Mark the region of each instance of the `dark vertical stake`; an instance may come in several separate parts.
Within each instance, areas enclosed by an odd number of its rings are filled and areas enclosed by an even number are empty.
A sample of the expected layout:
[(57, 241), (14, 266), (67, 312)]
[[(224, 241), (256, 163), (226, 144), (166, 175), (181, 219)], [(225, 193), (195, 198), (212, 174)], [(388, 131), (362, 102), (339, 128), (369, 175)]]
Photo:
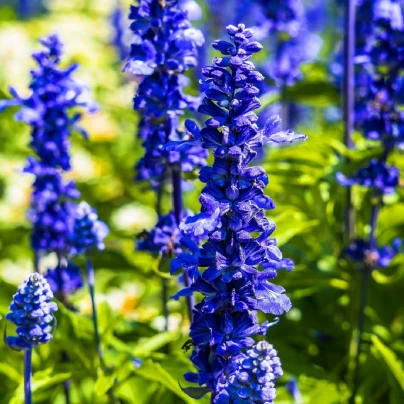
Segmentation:
[[(348, 149), (352, 149), (353, 147), (352, 135), (354, 127), (354, 105), (355, 75), (354, 57), (355, 55), (355, 26), (356, 4), (356, 0), (346, 0), (345, 5), (345, 21), (344, 44), (344, 71), (343, 94), (343, 105), (344, 129), (344, 142)], [(351, 188), (347, 188), (347, 209), (345, 215), (345, 233), (348, 241), (352, 240), (354, 236), (354, 212), (352, 202)]]
[[(174, 212), (177, 224), (179, 224), (181, 220), (182, 210), (182, 203), (181, 176), (180, 167), (176, 166), (172, 166), (173, 199)], [(195, 303), (194, 296), (193, 295), (186, 297), (190, 321), (192, 321), (192, 314)], [(187, 272), (184, 270), (183, 274), (184, 278), (184, 283), (186, 287), (190, 287), (190, 280)]]
[(25, 404), (32, 404), (32, 349), (25, 349), (24, 354), (24, 388), (25, 400)]

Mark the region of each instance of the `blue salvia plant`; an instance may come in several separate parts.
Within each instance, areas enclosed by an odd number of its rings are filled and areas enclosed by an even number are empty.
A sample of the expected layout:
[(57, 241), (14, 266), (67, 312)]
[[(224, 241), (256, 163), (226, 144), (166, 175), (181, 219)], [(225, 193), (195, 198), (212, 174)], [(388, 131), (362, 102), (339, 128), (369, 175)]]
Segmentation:
[[(398, 168), (388, 163), (395, 149), (404, 146), (404, 119), (402, 94), (404, 49), (404, 16), (401, 2), (397, 1), (364, 1), (358, 12), (358, 18), (365, 14), (372, 16), (367, 41), (357, 48), (356, 59), (360, 67), (359, 80), (356, 89), (359, 93), (356, 98), (358, 102), (355, 106), (355, 124), (371, 147), (376, 147), (376, 156), (349, 178), (339, 172), (337, 179), (341, 185), (348, 186), (357, 185), (368, 188), (368, 197), (371, 207), (369, 222), (370, 231), (367, 237), (355, 239), (347, 250), (347, 254), (355, 261), (361, 262), (362, 281), (355, 354), (353, 400), (357, 392), (359, 365), (363, 334), (365, 327), (365, 310), (367, 303), (368, 286), (372, 271), (377, 268), (386, 268), (399, 250), (402, 241), (398, 238), (394, 239), (391, 246), (381, 246), (377, 240), (377, 227), (379, 214), (389, 195), (394, 195), (400, 183), (400, 174)], [(361, 86), (366, 81), (369, 85)]]
[(32, 55), (38, 66), (31, 71), (30, 96), (25, 99), (18, 95), (15, 89), (10, 89), (13, 99), (0, 101), (0, 111), (7, 107), (16, 106), (20, 108), (15, 117), (16, 121), (21, 121), (31, 126), (31, 140), (30, 145), (37, 157), (29, 157), (24, 171), (35, 176), (33, 187), (29, 217), (33, 226), (31, 237), (31, 244), (35, 254), (35, 271), (39, 272), (41, 255), (55, 253), (59, 261), (57, 267), (49, 271), (47, 275), (55, 293), (64, 302), (67, 295), (81, 285), (80, 271), (69, 260), (72, 249), (73, 226), (76, 206), (75, 201), (80, 195), (73, 181), (64, 181), (63, 174), (71, 170), (70, 147), (70, 137), (74, 130), (88, 136), (83, 128), (78, 125), (81, 115), (76, 110), (80, 107), (92, 112), (96, 111), (96, 104), (88, 99), (87, 88), (73, 79), (72, 74), (79, 66), (73, 65), (62, 71), (59, 66), (64, 47), (57, 35), (51, 35), (40, 40), (45, 49)]
[[(133, 21), (131, 25), (135, 40), (131, 47), (131, 53), (124, 70), (135, 76), (139, 82), (134, 101), (134, 109), (141, 114), (137, 137), (143, 142), (144, 155), (137, 165), (137, 179), (149, 181), (157, 194), (157, 212), (160, 218), (155, 231), (149, 236), (149, 242), (141, 243), (140, 248), (159, 253), (164, 257), (170, 257), (177, 252), (179, 247), (174, 241), (179, 222), (187, 214), (182, 208), (181, 172), (191, 172), (205, 164), (206, 151), (196, 146), (185, 153), (167, 150), (164, 146), (170, 141), (183, 139), (184, 135), (179, 126), (179, 118), (185, 110), (194, 110), (200, 99), (184, 94), (183, 90), (187, 83), (184, 73), (197, 65), (197, 49), (205, 43), (202, 33), (191, 25), (186, 11), (180, 9), (176, 0), (161, 1), (157, 0), (141, 0), (138, 6), (132, 6), (129, 17)], [(164, 217), (161, 207), (161, 200), (165, 186), (170, 182), (172, 186), (172, 211)], [(162, 246), (160, 241), (154, 239), (162, 232), (169, 235), (166, 240), (170, 245)], [(190, 316), (192, 312), (193, 302), (189, 297), (188, 304)], [(183, 280), (188, 283), (186, 273)]]
[(13, 296), (13, 300), (10, 306), (10, 312), (5, 318), (17, 326), (16, 332), (18, 336), (5, 336), (6, 343), (13, 349), (20, 351), (24, 351), (24, 388), (25, 404), (32, 404), (32, 351), (36, 346), (47, 343), (53, 338), (54, 318), (53, 313), (57, 311), (57, 307), (56, 303), (52, 302), (53, 294), (48, 283), (44, 277), (38, 273), (32, 273), (25, 282), (18, 287), (17, 293)]
[[(168, 149), (184, 152), (194, 147), (212, 148), (213, 164), (200, 170), (200, 180), (206, 184), (200, 196), (201, 212), (184, 220), (180, 226), (184, 235), (181, 241), (190, 250), (171, 261), (172, 274), (181, 268), (186, 270), (193, 281), (191, 286), (180, 291), (177, 296), (186, 296), (199, 291), (204, 298), (195, 306), (189, 344), (194, 347), (191, 358), (198, 372), (185, 374), (186, 381), (197, 383), (203, 387), (185, 390), (195, 397), (212, 392), (212, 403), (272, 403), (276, 393), (274, 381), (282, 372), (277, 352), (267, 341), (254, 342), (253, 337), (266, 334), (269, 327), (275, 323), (258, 323), (258, 312), (279, 316), (292, 307), (284, 288), (268, 281), (276, 277), (278, 269), (291, 270), (295, 264), (289, 259), (283, 258), (275, 239), (271, 237), (276, 227), (266, 217), (264, 212), (275, 208), (274, 201), (263, 192), (269, 180), (263, 168), (251, 165), (259, 149), (266, 145), (304, 140), (306, 136), (289, 131), (281, 132), (275, 131), (281, 120), (276, 116), (269, 119), (263, 129), (258, 128), (255, 110), (260, 107), (258, 84), (265, 79), (256, 69), (250, 58), (262, 49), (262, 44), (252, 41), (253, 31), (241, 24), (226, 27), (231, 41), (217, 40), (211, 45), (224, 56), (213, 58), (213, 65), (203, 68), (205, 97), (198, 111), (211, 117), (202, 130), (195, 123), (188, 121), (186, 125), (192, 136), (192, 140), (181, 142), (170, 142)], [(207, 240), (200, 249), (193, 241), (193, 237), (205, 237)]]
[[(99, 221), (94, 211), (85, 203), (78, 204), (74, 201), (79, 198), (80, 194), (74, 182), (64, 180), (64, 174), (71, 170), (70, 147), (70, 138), (73, 132), (77, 131), (87, 138), (87, 133), (79, 124), (81, 115), (76, 109), (84, 108), (91, 113), (97, 111), (97, 105), (88, 98), (88, 89), (73, 79), (72, 74), (79, 66), (73, 65), (63, 70), (59, 66), (64, 46), (57, 35), (50, 35), (40, 40), (45, 50), (32, 54), (38, 66), (31, 71), (30, 96), (25, 99), (19, 96), (15, 89), (10, 89), (13, 99), (0, 101), (0, 111), (7, 107), (16, 106), (21, 107), (14, 119), (27, 123), (32, 127), (30, 144), (37, 157), (29, 157), (24, 171), (35, 175), (29, 216), (33, 226), (31, 242), (35, 257), (34, 262), (35, 272), (39, 272), (41, 257), (45, 254), (56, 254), (58, 261), (56, 267), (47, 271), (45, 277), (56, 296), (69, 307), (68, 296), (83, 285), (80, 269), (72, 262), (72, 258), (82, 253), (86, 254), (93, 245), (102, 250), (103, 246), (102, 240), (108, 232), (106, 225)], [(104, 365), (99, 339), (94, 298), (94, 277), (90, 261), (87, 263), (90, 292), (93, 305), (93, 314), (95, 334), (101, 365)], [(70, 395), (67, 381), (65, 388), (66, 402), (70, 402)], [(63, 354), (65, 361), (67, 356)]]

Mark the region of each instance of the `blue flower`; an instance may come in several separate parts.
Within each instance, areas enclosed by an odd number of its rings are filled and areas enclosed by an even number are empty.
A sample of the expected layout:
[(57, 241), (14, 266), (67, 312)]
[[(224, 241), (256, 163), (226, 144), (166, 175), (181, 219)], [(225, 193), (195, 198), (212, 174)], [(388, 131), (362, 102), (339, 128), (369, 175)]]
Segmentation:
[(350, 178), (345, 177), (342, 173), (338, 173), (337, 178), (338, 181), (341, 185), (346, 186), (358, 185), (374, 189), (381, 194), (392, 194), (396, 192), (396, 188), (399, 184), (399, 172), (398, 168), (386, 164), (377, 160), (371, 160), (367, 166), (360, 168), (354, 176)]
[(71, 133), (75, 130), (86, 136), (86, 132), (78, 124), (80, 117), (79, 113), (72, 114), (68, 112), (73, 108), (84, 107), (89, 112), (95, 112), (97, 108), (96, 104), (88, 99), (87, 88), (72, 79), (71, 75), (79, 66), (73, 65), (64, 70), (58, 68), (63, 50), (63, 45), (57, 35), (51, 35), (40, 40), (45, 49), (32, 55), (39, 66), (31, 71), (32, 80), (30, 86), (32, 93), (27, 99), (21, 98), (13, 88), (9, 89), (14, 99), (0, 101), (0, 111), (9, 106), (19, 106), (20, 110), (16, 114), (15, 119), (26, 123), (32, 126), (32, 140), (30, 145), (36, 153), (43, 165), (62, 168), (64, 170), (70, 169), (69, 140)]
[[(172, 261), (170, 269), (172, 273), (180, 269), (186, 270), (194, 282), (173, 297), (188, 296), (194, 292), (201, 292), (203, 300), (195, 307), (190, 336), (195, 347), (191, 359), (198, 371), (198, 375), (187, 374), (186, 379), (204, 385), (213, 393), (213, 402), (218, 403), (262, 403), (271, 400), (275, 393), (273, 385), (254, 385), (252, 396), (243, 396), (248, 386), (239, 387), (240, 396), (236, 391), (235, 385), (223, 382), (228, 367), (254, 345), (254, 335), (265, 335), (271, 324), (258, 322), (257, 311), (279, 315), (291, 309), (291, 303), (282, 287), (269, 282), (281, 268), (291, 269), (293, 265), (291, 260), (283, 258), (275, 240), (272, 236), (276, 226), (265, 217), (265, 210), (274, 209), (276, 204), (263, 192), (269, 180), (263, 168), (251, 165), (260, 148), (268, 144), (291, 142), (297, 140), (305, 140), (306, 136), (289, 131), (276, 131), (281, 119), (277, 117), (270, 118), (262, 130), (257, 125), (258, 118), (254, 110), (260, 107), (257, 85), (265, 79), (255, 68), (250, 57), (262, 49), (262, 44), (252, 40), (253, 31), (241, 25), (226, 27), (231, 41), (216, 40), (211, 45), (223, 55), (213, 59), (213, 64), (202, 70), (204, 76), (203, 87), (206, 96), (198, 110), (209, 117), (202, 129), (189, 120), (185, 125), (190, 140), (172, 141), (165, 147), (172, 151), (185, 151), (192, 147), (211, 148), (214, 159), (213, 164), (200, 169), (200, 180), (206, 184), (200, 195), (201, 210), (199, 214), (184, 219), (180, 225), (183, 235), (181, 241), (190, 251), (181, 253)], [(206, 240), (200, 248), (192, 241), (192, 237), (201, 237)]]
[(353, 260), (359, 262), (364, 262), (368, 267), (373, 268), (387, 268), (395, 256), (400, 253), (401, 246), (402, 242), (398, 237), (393, 240), (392, 246), (384, 246), (380, 248), (370, 248), (369, 242), (362, 239), (354, 240), (346, 250), (347, 255)]
[(62, 263), (60, 261), (56, 268), (48, 269), (45, 275), (45, 278), (48, 282), (52, 291), (56, 295), (58, 295), (62, 298), (71, 294), (83, 286), (83, 281), (80, 268), (70, 262)]
[(216, 404), (249, 404), (253, 403), (262, 404), (272, 403), (276, 396), (275, 380), (284, 374), (281, 367), (281, 363), (276, 351), (271, 344), (263, 340), (259, 342), (245, 353), (233, 358), (226, 371), (222, 382), (222, 388), (214, 402)]
[(108, 226), (103, 222), (98, 219), (97, 212), (86, 202), (82, 201), (76, 206), (72, 239), (72, 249), (75, 254), (85, 252), (93, 248), (100, 250), (105, 249), (104, 238), (108, 235), (109, 231)]
[(129, 29), (129, 22), (126, 11), (120, 4), (117, 4), (112, 13), (110, 17), (110, 21), (113, 32), (111, 42), (117, 51), (120, 60), (125, 61), (130, 53), (130, 43), (133, 38)]
[(10, 306), (10, 312), (5, 318), (17, 326), (17, 336), (6, 337), (7, 342), (10, 347), (20, 350), (26, 349), (30, 349), (38, 345), (49, 342), (53, 337), (52, 332), (53, 330), (52, 323), (54, 319), (53, 313), (57, 311), (57, 307), (56, 303), (52, 302), (53, 295), (48, 283), (40, 274), (34, 272), (25, 282), (19, 286), (17, 293), (13, 297), (13, 301)]
[(197, 48), (203, 45), (204, 38), (201, 32), (192, 27), (186, 12), (179, 9), (177, 0), (164, 3), (154, 0), (141, 0), (139, 6), (131, 6), (131, 11), (128, 18), (132, 20), (131, 29), (137, 37), (131, 49), (131, 54), (124, 70), (136, 75), (146, 76), (154, 73), (156, 67), (164, 67), (160, 70), (183, 72), (188, 68), (196, 66)]
[(167, 142), (184, 140), (188, 138), (179, 128), (179, 117), (185, 109), (196, 109), (199, 99), (183, 93), (183, 89), (187, 84), (187, 79), (182, 74), (188, 69), (196, 66), (198, 50), (204, 43), (204, 38), (202, 32), (193, 27), (188, 18), (186, 11), (182, 11), (178, 6), (178, 1), (161, 2), (157, 0), (141, 0), (138, 6), (132, 6), (129, 18), (133, 20), (131, 28), (135, 38), (132, 45), (130, 56), (125, 66), (124, 71), (136, 76), (139, 83), (134, 101), (134, 109), (142, 114), (142, 118), (139, 124), (138, 136), (142, 141), (145, 152), (144, 156), (136, 166), (138, 179), (150, 181), (154, 188), (158, 188), (165, 180), (170, 173), (170, 169), (175, 166), (183, 172), (190, 172), (206, 164), (206, 153), (201, 147), (193, 147), (186, 152), (172, 151), (165, 148)]
[(344, 186), (358, 185), (368, 187), (371, 193), (379, 197), (372, 200), (373, 205), (370, 226), (371, 230), (369, 240), (355, 240), (346, 252), (353, 260), (365, 263), (366, 270), (370, 271), (377, 267), (384, 268), (388, 266), (395, 255), (399, 253), (400, 239), (394, 240), (392, 247), (387, 246), (377, 247), (376, 227), (383, 195), (395, 193), (397, 188), (400, 184), (400, 173), (398, 168), (388, 164), (388, 159), (395, 148), (404, 145), (404, 120), (402, 91), (403, 87), (404, 35), (404, 14), (401, 3), (394, 0), (379, 0), (375, 1), (362, 1), (358, 15), (362, 32), (356, 47), (357, 79), (355, 114), (355, 124), (366, 139), (379, 143), (383, 151), (380, 156), (369, 161), (366, 166), (361, 168), (349, 178), (338, 172), (337, 181)]
[(403, 70), (402, 65), (404, 58), (403, 46), (404, 40), (404, 15), (400, 4), (395, 1), (381, 0), (373, 3), (370, 8), (371, 22), (369, 33), (362, 48), (357, 50), (358, 74), (363, 83), (356, 93), (359, 101), (356, 106), (356, 127), (363, 131), (363, 135), (370, 140), (381, 141), (388, 152), (395, 146), (404, 144), (404, 115), (399, 106), (403, 103), (402, 94), (403, 83), (402, 74)]
[(65, 255), (69, 250), (69, 242), (73, 228), (73, 219), (74, 205), (72, 201), (80, 195), (72, 181), (67, 182), (63, 178), (63, 172), (70, 170), (70, 145), (69, 138), (74, 130), (86, 136), (86, 132), (79, 125), (81, 115), (77, 112), (77, 108), (84, 108), (89, 112), (95, 112), (97, 108), (96, 104), (89, 100), (87, 88), (73, 79), (72, 74), (79, 66), (73, 65), (63, 70), (58, 67), (63, 53), (63, 45), (57, 35), (50, 35), (40, 40), (45, 49), (32, 55), (38, 66), (31, 71), (30, 96), (24, 100), (13, 88), (9, 89), (13, 99), (0, 101), (0, 111), (10, 106), (19, 106), (19, 111), (15, 114), (15, 119), (26, 123), (32, 127), (30, 144), (37, 157), (29, 157), (25, 172), (35, 175), (29, 216), (33, 224), (33, 229), (31, 240), (33, 249), (38, 252), (55, 252), (59, 255)]
[[(161, 216), (154, 228), (149, 232), (142, 232), (138, 237), (139, 241), (138, 242), (137, 249), (143, 251), (148, 251), (152, 253), (158, 254), (168, 258), (174, 257), (182, 253), (184, 246), (181, 242), (182, 235), (177, 223), (174, 212), (170, 212), (166, 215)], [(189, 217), (192, 213), (188, 210), (182, 212), (182, 219)], [(199, 238), (195, 238), (194, 241), (199, 244)]]

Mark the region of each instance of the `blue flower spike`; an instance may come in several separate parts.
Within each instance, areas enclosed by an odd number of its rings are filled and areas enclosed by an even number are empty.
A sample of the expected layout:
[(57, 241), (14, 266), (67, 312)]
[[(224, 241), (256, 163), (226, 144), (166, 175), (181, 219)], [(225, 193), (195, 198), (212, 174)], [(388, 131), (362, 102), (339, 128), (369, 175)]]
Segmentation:
[(48, 283), (44, 277), (38, 273), (32, 273), (25, 282), (18, 287), (17, 293), (13, 296), (13, 300), (10, 306), (10, 311), (5, 318), (17, 326), (16, 330), (17, 336), (7, 336), (5, 331), (5, 340), (8, 346), (13, 349), (19, 351), (24, 351), (24, 391), (26, 404), (32, 404), (32, 349), (39, 345), (49, 342), (53, 337), (52, 333), (55, 327), (55, 319), (53, 313), (57, 312), (57, 307), (56, 303), (52, 302), (53, 294)]
[[(185, 374), (186, 381), (197, 383), (202, 387), (192, 389), (192, 395), (212, 392), (212, 404), (246, 403), (272, 403), (276, 394), (274, 380), (282, 374), (279, 358), (271, 345), (265, 341), (255, 343), (254, 336), (266, 334), (268, 329), (277, 323), (258, 323), (258, 311), (277, 316), (290, 310), (291, 303), (282, 286), (269, 282), (282, 269), (291, 270), (294, 266), (292, 261), (283, 257), (272, 235), (276, 226), (266, 218), (265, 211), (276, 208), (274, 202), (263, 192), (269, 180), (263, 168), (251, 165), (259, 149), (269, 144), (280, 144), (306, 139), (305, 135), (291, 131), (278, 131), (279, 117), (271, 117), (261, 130), (257, 125), (258, 118), (254, 110), (260, 107), (258, 84), (265, 79), (256, 69), (250, 58), (262, 49), (261, 44), (253, 40), (253, 31), (241, 24), (226, 27), (231, 40), (217, 40), (211, 45), (223, 55), (213, 59), (213, 64), (201, 70), (205, 79), (202, 84), (206, 95), (198, 111), (209, 116), (202, 129), (188, 120), (186, 127), (193, 134), (192, 141), (173, 141), (167, 146), (172, 150), (183, 150), (190, 144), (213, 150), (213, 165), (201, 168), (199, 179), (205, 184), (200, 197), (201, 210), (199, 214), (185, 218), (180, 225), (183, 236), (181, 242), (189, 251), (172, 260), (171, 272), (184, 269), (193, 281), (191, 285), (178, 293), (175, 298), (201, 292), (203, 300), (195, 306), (190, 334), (193, 348), (191, 359), (198, 372)], [(206, 240), (200, 249), (195, 242), (198, 237)]]

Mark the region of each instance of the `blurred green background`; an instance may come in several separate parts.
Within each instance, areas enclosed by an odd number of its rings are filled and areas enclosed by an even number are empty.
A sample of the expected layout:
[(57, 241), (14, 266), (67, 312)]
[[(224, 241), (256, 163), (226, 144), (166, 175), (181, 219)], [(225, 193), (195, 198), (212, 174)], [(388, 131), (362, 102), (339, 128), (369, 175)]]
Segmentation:
[[(96, 274), (96, 293), (103, 344), (109, 369), (105, 374), (99, 369), (90, 317), (90, 299), (85, 287), (71, 298), (79, 312), (71, 312), (60, 305), (54, 342), (34, 350), (34, 403), (64, 403), (63, 381), (72, 380), (73, 403), (110, 403), (107, 392), (111, 390), (122, 403), (145, 404), (170, 404), (197, 403), (181, 391), (179, 384), (186, 385), (181, 375), (192, 368), (187, 355), (181, 348), (188, 338), (189, 326), (184, 302), (169, 301), (169, 331), (165, 333), (161, 294), (163, 274), (158, 272), (156, 258), (134, 250), (134, 237), (144, 229), (151, 229), (156, 221), (155, 196), (146, 183), (134, 183), (133, 166), (143, 153), (135, 134), (138, 118), (131, 108), (136, 84), (123, 74), (117, 51), (112, 44), (113, 30), (109, 19), (117, 4), (114, 0), (51, 0), (43, 10), (21, 22), (11, 4), (0, 3), (0, 98), (8, 98), (8, 86), (12, 85), (25, 95), (32, 65), (31, 53), (39, 48), (38, 38), (52, 32), (58, 32), (65, 44), (64, 66), (77, 61), (81, 67), (76, 77), (89, 85), (100, 107), (100, 113), (84, 117), (83, 124), (91, 134), (88, 142), (75, 133), (72, 139), (73, 170), (69, 175), (77, 182), (83, 199), (99, 210), (99, 217), (110, 225), (111, 232), (106, 241), (106, 250), (93, 257)], [(379, 152), (355, 134), (358, 151), (348, 152), (342, 143), (342, 122), (329, 116), (339, 112), (340, 97), (328, 73), (331, 53), (340, 35), (331, 20), (322, 28), (323, 48), (316, 61), (302, 65), (304, 79), (288, 91), (288, 100), (303, 107), (296, 129), (309, 135), (307, 143), (292, 147), (268, 149), (261, 163), (269, 174), (270, 182), (267, 191), (276, 202), (278, 208), (270, 215), (277, 225), (276, 235), (285, 256), (293, 258), (298, 266), (291, 274), (281, 272), (276, 281), (286, 288), (294, 307), (267, 336), (279, 352), (285, 374), (278, 382), (277, 404), (301, 403), (332, 404), (347, 402), (352, 376), (352, 342), (356, 327), (360, 277), (358, 269), (340, 255), (346, 241), (342, 225), (346, 198), (344, 189), (335, 184), (335, 173), (341, 169), (348, 172)], [(404, 259), (401, 254), (385, 271), (374, 271), (370, 285), (369, 305), (366, 309), (366, 333), (361, 365), (358, 404), (404, 404), (404, 304)], [(16, 287), (32, 270), (33, 257), (29, 242), (30, 226), (26, 213), (29, 203), (32, 178), (21, 170), (29, 153), (29, 128), (13, 121), (13, 109), (0, 115), (0, 332), (6, 327), (4, 318)], [(23, 403), (22, 376), (23, 356), (0, 343), (0, 403)], [(377, 230), (379, 242), (386, 243), (404, 233), (404, 192), (400, 190), (398, 196), (385, 200)], [(358, 211), (356, 228), (358, 236), (367, 237), (370, 207), (365, 190), (354, 189), (354, 204)], [(223, 31), (200, 0), (205, 18), (195, 24), (217, 33)], [(199, 209), (197, 199), (202, 185), (196, 180), (193, 190), (185, 194), (185, 205), (195, 211)], [(301, 394), (301, 401), (294, 399), (286, 387), (296, 377)], [(262, 110), (276, 108), (277, 94), (264, 95)], [(402, 153), (393, 156), (395, 165), (404, 170)], [(49, 256), (42, 264), (42, 270), (55, 264), (55, 257)], [(178, 289), (177, 279), (169, 281), (170, 296)], [(62, 351), (68, 352), (70, 363), (61, 363)], [(264, 63), (271, 55), (262, 53), (257, 64)], [(165, 211), (171, 207), (168, 195), (164, 201)], [(194, 78), (189, 92), (198, 92)], [(136, 357), (141, 360), (140, 368), (133, 361)], [(208, 404), (207, 396), (199, 402)]]

